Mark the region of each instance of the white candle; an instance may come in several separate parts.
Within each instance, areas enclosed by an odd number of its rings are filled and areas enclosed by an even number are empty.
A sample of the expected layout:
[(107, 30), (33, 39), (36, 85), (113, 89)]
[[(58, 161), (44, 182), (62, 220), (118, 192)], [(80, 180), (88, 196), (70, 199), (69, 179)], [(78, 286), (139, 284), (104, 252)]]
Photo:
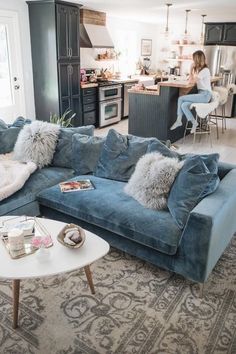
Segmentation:
[(19, 229), (15, 228), (14, 228), (8, 232), (8, 236), (9, 246), (11, 251), (18, 251), (23, 249), (24, 247), (24, 240), (23, 231)]

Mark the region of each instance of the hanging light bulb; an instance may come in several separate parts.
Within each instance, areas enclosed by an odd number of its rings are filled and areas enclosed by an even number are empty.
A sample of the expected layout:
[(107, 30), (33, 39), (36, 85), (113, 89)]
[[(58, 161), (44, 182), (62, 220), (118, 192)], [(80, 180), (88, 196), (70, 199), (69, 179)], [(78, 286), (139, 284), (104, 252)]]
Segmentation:
[(187, 44), (188, 42), (189, 35), (188, 32), (188, 18), (189, 14), (191, 11), (190, 9), (186, 9), (185, 11), (186, 15), (185, 20), (185, 25), (184, 38), (183, 38), (184, 40), (184, 44)]
[(205, 22), (204, 20), (207, 15), (205, 14), (203, 14), (201, 15), (202, 19), (201, 28), (200, 43), (202, 46), (204, 43), (204, 22)]
[(173, 5), (170, 3), (166, 3), (167, 9), (166, 21), (166, 25), (164, 34), (165, 38), (168, 38), (170, 33), (169, 32), (169, 8)]

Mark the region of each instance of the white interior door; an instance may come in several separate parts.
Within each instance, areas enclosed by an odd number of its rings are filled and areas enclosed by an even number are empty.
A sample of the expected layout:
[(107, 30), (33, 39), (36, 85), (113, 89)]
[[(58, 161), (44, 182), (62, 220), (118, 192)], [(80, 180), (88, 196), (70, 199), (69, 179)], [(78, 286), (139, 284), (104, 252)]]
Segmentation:
[(0, 116), (5, 122), (10, 123), (14, 121), (17, 116), (25, 115), (25, 108), (24, 93), (22, 67), (21, 54), (18, 19), (16, 13), (9, 11), (0, 11)]

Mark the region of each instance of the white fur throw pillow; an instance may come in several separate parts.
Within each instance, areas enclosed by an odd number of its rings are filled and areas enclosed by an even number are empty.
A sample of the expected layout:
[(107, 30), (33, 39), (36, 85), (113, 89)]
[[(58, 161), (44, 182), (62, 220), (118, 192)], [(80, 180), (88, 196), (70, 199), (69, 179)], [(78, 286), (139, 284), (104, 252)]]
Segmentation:
[(35, 121), (32, 123), (24, 126), (23, 130), (19, 133), (14, 149), (14, 159), (24, 162), (32, 161), (40, 168), (50, 164), (53, 158), (58, 138), (60, 128), (58, 125), (52, 124), (45, 122), (39, 121)]
[(168, 195), (172, 185), (178, 172), (183, 167), (183, 162), (179, 162), (179, 160), (175, 158), (164, 157), (164, 156), (158, 153), (154, 152), (145, 155), (138, 161), (134, 172), (124, 189), (127, 194), (131, 196), (144, 206), (148, 208), (160, 210), (166, 208)]

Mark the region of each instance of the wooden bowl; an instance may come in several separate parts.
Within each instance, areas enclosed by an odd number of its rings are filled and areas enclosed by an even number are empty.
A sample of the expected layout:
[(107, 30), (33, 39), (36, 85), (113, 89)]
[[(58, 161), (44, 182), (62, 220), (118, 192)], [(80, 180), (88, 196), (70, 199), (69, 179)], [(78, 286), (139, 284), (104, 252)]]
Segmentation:
[[(86, 235), (83, 229), (77, 225), (73, 224), (67, 224), (60, 232), (58, 236), (57, 235), (57, 240), (63, 245), (67, 247), (72, 249), (76, 249), (80, 248), (84, 244), (86, 236)], [(78, 244), (74, 245), (70, 245), (64, 242), (65, 235), (65, 231), (68, 229), (72, 229), (70, 228), (77, 228), (80, 233), (80, 235), (82, 239)]]

